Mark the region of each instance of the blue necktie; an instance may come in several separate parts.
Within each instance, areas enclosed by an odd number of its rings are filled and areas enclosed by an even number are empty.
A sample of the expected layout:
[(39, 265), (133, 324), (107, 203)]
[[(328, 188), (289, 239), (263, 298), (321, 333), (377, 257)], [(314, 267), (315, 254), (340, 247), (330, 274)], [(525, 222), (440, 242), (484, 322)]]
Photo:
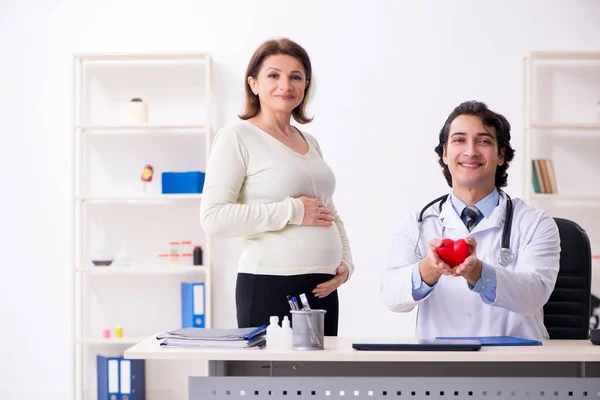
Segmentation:
[(471, 232), (474, 227), (476, 226), (479, 221), (479, 216), (480, 218), (481, 212), (474, 206), (468, 206), (463, 209), (462, 216), (464, 218), (466, 218), (466, 225), (469, 232)]

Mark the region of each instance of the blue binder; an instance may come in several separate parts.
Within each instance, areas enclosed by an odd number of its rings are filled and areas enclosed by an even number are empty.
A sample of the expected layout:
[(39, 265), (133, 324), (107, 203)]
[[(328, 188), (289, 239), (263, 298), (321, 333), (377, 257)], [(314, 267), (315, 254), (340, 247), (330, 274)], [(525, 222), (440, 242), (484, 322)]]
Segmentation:
[(146, 395), (145, 390), (145, 360), (131, 360), (120, 357), (105, 357), (97, 354), (97, 374), (98, 400), (145, 400)]
[(478, 340), (482, 346), (541, 346), (542, 342), (538, 340), (533, 339), (529, 339), (511, 336), (478, 336), (476, 337), (438, 337), (435, 339), (442, 340), (454, 340), (458, 339), (463, 340), (467, 339), (470, 340)]
[(191, 283), (181, 282), (181, 299), (182, 321), (182, 328), (192, 327), (197, 328), (205, 328), (205, 284), (201, 282), (197, 283)]

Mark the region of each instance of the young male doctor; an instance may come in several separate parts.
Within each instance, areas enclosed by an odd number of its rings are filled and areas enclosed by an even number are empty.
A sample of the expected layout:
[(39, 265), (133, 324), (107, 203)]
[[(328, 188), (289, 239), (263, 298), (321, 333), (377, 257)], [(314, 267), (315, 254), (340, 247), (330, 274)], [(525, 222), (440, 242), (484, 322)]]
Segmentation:
[[(506, 187), (508, 163), (514, 158), (514, 151), (510, 144), (510, 125), (506, 118), (488, 109), (485, 103), (471, 101), (460, 104), (449, 116), (439, 134), (439, 144), (435, 149), (445, 177), (452, 190), (449, 195), (404, 218), (394, 238), (389, 265), (384, 274), (381, 295), (384, 303), (394, 312), (408, 312), (418, 305), (416, 337), (458, 336), (493, 336), (506, 335), (541, 340), (549, 337), (543, 322), (543, 308), (554, 288), (559, 268), (560, 243), (558, 229), (552, 217), (542, 211), (529, 206), (519, 199), (512, 199), (499, 188)], [(454, 240), (464, 239), (468, 245), (464, 261), (453, 268), (441, 259), (437, 251), (445, 237)], [(451, 247), (441, 254), (448, 260), (447, 254)]]

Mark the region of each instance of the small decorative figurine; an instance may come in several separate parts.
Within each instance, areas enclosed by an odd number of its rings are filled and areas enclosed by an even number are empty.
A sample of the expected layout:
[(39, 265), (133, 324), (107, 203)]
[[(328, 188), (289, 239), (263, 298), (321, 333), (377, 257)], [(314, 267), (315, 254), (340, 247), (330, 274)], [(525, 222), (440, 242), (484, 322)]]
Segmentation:
[(143, 191), (146, 192), (146, 184), (147, 182), (151, 182), (153, 177), (153, 168), (150, 164), (146, 164), (148, 165), (145, 165), (144, 169), (141, 175), (141, 179), (143, 184)]

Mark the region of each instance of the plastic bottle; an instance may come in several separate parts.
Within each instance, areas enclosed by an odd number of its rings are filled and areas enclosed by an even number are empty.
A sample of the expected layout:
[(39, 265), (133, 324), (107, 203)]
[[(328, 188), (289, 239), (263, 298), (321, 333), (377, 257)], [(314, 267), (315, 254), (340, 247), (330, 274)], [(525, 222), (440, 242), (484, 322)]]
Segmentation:
[(204, 265), (203, 264), (202, 250), (201, 246), (195, 246), (193, 252), (193, 265), (198, 266)]
[(281, 343), (281, 348), (284, 350), (291, 350), (292, 348), (292, 330), (290, 320), (289, 320), (287, 315), (283, 318), (281, 330), (282, 328)]
[(278, 325), (279, 321), (279, 316), (271, 316), (269, 325), (267, 326), (266, 333), (267, 347), (270, 349), (277, 349), (281, 348), (281, 344), (282, 328)]

